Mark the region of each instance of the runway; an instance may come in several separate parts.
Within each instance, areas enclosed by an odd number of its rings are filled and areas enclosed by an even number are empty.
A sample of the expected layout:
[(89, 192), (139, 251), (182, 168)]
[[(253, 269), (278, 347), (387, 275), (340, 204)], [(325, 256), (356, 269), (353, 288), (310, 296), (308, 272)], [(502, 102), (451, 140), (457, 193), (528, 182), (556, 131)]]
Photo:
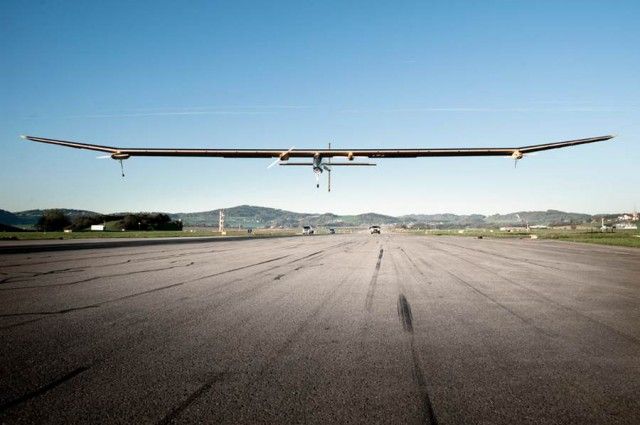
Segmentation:
[(499, 240), (383, 234), (358, 234), (71, 250), (0, 255), (0, 423), (376, 423), (505, 424), (520, 423), (639, 423), (640, 411), (640, 250), (538, 240)]

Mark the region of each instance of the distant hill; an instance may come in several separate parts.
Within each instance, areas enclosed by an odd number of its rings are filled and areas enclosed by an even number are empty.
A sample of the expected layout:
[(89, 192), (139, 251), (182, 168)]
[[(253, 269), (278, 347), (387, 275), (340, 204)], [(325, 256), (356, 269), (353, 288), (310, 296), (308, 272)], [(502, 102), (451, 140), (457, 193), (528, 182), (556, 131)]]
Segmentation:
[[(227, 227), (299, 227), (304, 225), (337, 227), (344, 226), (367, 226), (372, 224), (441, 227), (496, 227), (508, 225), (522, 225), (518, 215), (530, 225), (548, 225), (577, 224), (590, 222), (593, 217), (587, 214), (565, 212), (554, 210), (540, 211), (518, 212), (502, 215), (498, 214), (487, 216), (476, 214), (465, 215), (447, 214), (413, 214), (396, 217), (374, 213), (368, 213), (356, 215), (338, 215), (331, 213), (317, 214), (292, 212), (284, 210), (254, 206), (243, 205), (225, 209), (225, 223)], [(219, 209), (205, 212), (169, 214), (174, 219), (181, 219), (186, 226), (218, 226)]]
[[(507, 214), (497, 214), (486, 216), (478, 214), (463, 215), (449, 214), (413, 214), (396, 217), (374, 213), (367, 213), (355, 215), (339, 215), (331, 213), (300, 213), (265, 207), (242, 205), (225, 209), (225, 224), (227, 228), (261, 228), (268, 227), (285, 228), (300, 227), (305, 225), (335, 227), (345, 226), (396, 225), (415, 227), (459, 228), (464, 227), (496, 227), (514, 225), (522, 225), (522, 219), (530, 225), (561, 225), (586, 223), (599, 219), (602, 215), (593, 216), (586, 214), (550, 210), (544, 211), (524, 211)], [(185, 226), (218, 227), (219, 209), (207, 211), (184, 213), (168, 213), (172, 220), (181, 219)], [(33, 227), (44, 211), (43, 209), (15, 212), (0, 210), (0, 222), (5, 225), (29, 228)], [(62, 209), (72, 220), (80, 216), (90, 216), (99, 214), (91, 211), (72, 209)]]
[(1, 223), (0, 224), (0, 232), (15, 232), (24, 231), (25, 229), (20, 228), (13, 226)]
[[(592, 216), (587, 214), (565, 212), (554, 210), (548, 210), (546, 211), (524, 211), (503, 215), (497, 214), (486, 217), (485, 222), (489, 225), (505, 225), (522, 224), (522, 219), (530, 225), (548, 225), (550, 226), (557, 225), (578, 224), (591, 221)], [(521, 219), (517, 218), (519, 214)]]
[(6, 225), (14, 225), (19, 223), (20, 222), (20, 218), (16, 215), (15, 214), (5, 210), (0, 209), (0, 223), (2, 223)]
[(445, 214), (413, 214), (400, 217), (399, 218), (403, 224), (421, 225), (439, 227), (481, 227), (486, 225), (485, 220), (485, 216), (477, 214), (467, 215)]
[[(372, 213), (340, 216), (330, 213), (319, 214), (307, 213), (299, 213), (278, 209), (245, 205), (225, 209), (225, 226), (229, 228), (238, 227), (246, 228), (251, 227), (298, 227), (306, 225), (321, 226), (359, 226), (373, 224), (390, 224), (398, 222), (398, 218)], [(218, 226), (219, 209), (215, 210), (190, 213), (176, 213), (170, 214), (172, 219), (181, 219), (186, 226)]]

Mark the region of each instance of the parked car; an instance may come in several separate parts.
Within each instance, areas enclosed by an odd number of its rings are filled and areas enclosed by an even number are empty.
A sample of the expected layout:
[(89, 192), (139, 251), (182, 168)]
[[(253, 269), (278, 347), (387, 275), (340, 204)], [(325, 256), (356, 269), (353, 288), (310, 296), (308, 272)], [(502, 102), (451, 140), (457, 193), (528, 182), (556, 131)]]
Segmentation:
[(329, 234), (335, 234), (336, 232), (334, 228), (330, 228), (329, 230)]
[(315, 233), (314, 229), (310, 226), (305, 226), (304, 225), (302, 234), (305, 235), (312, 235)]

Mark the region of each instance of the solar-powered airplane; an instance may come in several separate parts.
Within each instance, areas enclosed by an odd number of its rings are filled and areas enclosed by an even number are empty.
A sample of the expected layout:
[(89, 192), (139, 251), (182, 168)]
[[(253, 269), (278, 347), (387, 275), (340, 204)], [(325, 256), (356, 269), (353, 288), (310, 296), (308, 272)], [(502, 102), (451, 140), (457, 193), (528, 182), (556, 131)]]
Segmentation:
[[(331, 171), (333, 167), (342, 166), (375, 166), (375, 163), (361, 162), (355, 160), (361, 158), (407, 158), (432, 157), (500, 156), (513, 158), (515, 166), (520, 159), (535, 152), (609, 140), (615, 136), (608, 135), (595, 137), (519, 147), (477, 148), (421, 148), (399, 149), (331, 149), (331, 145), (326, 149), (238, 149), (190, 149), (178, 148), (174, 149), (164, 148), (127, 148), (106, 146), (29, 136), (20, 136), (31, 141), (102, 152), (108, 154), (103, 158), (109, 158), (120, 161), (123, 178), (124, 170), (122, 161), (134, 156), (169, 157), (210, 157), (233, 158), (275, 158), (274, 162), (267, 168), (277, 164), (284, 166), (306, 166), (311, 167), (316, 176), (316, 187), (319, 187), (319, 176), (326, 170), (328, 174), (328, 191), (331, 191)], [(298, 159), (303, 158), (309, 162), (289, 162), (293, 158)], [(345, 162), (331, 162), (332, 159), (343, 159)]]

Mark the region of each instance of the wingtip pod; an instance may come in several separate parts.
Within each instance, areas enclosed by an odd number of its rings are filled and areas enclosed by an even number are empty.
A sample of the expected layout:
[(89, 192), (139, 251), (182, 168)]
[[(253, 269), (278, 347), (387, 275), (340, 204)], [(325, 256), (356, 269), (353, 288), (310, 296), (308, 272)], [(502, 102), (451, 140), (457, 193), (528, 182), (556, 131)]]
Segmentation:
[(28, 136), (24, 135), (20, 135), (20, 138), (24, 140), (27, 140), (28, 138)]

